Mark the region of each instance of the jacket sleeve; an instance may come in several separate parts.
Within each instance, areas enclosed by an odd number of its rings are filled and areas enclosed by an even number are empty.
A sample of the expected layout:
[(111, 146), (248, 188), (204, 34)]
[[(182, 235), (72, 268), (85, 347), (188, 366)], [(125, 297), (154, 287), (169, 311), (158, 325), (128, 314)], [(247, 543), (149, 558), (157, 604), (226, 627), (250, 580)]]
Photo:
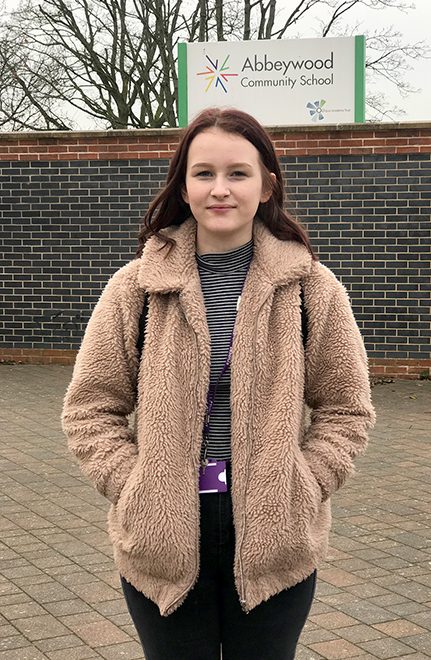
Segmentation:
[(137, 448), (134, 431), (130, 429), (126, 416), (133, 411), (135, 403), (135, 383), (137, 366), (126, 352), (123, 322), (123, 318), (128, 318), (121, 303), (121, 293), (118, 282), (121, 277), (119, 270), (107, 283), (90, 317), (75, 363), (72, 378), (65, 395), (61, 417), (62, 428), (68, 439), (68, 448), (77, 459), (84, 474), (91, 480), (98, 491), (112, 502), (116, 502), (125, 483), (137, 460)]
[(312, 307), (310, 311), (310, 329), (306, 355), (305, 401), (311, 409), (311, 421), (302, 443), (302, 450), (310, 468), (321, 488), (323, 501), (327, 499), (344, 484), (347, 477), (354, 473), (353, 459), (365, 450), (368, 442), (368, 430), (375, 424), (375, 413), (371, 400), (367, 357), (362, 337), (354, 317), (347, 291), (328, 268), (330, 276), (325, 293), (314, 290)]

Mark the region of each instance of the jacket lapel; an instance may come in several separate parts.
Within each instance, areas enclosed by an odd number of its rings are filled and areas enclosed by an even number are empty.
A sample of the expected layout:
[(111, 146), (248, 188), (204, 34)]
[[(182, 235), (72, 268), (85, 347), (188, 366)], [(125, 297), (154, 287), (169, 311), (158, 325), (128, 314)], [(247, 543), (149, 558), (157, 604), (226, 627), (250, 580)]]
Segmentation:
[(177, 242), (168, 255), (168, 248), (163, 248), (163, 241), (155, 236), (151, 237), (145, 245), (138, 274), (138, 283), (150, 294), (166, 294), (175, 292), (179, 294), (179, 300), (188, 321), (198, 335), (203, 339), (205, 344), (210, 345), (209, 331), (206, 319), (206, 312), (195, 255), (196, 235), (196, 226), (195, 219), (191, 217), (178, 227), (174, 226), (163, 229), (160, 233), (173, 238)]
[[(163, 246), (163, 241), (156, 236), (151, 237), (145, 244), (138, 274), (138, 283), (150, 294), (165, 294), (177, 292), (183, 309), (188, 321), (208, 350), (210, 339), (206, 316), (205, 306), (195, 254), (196, 246), (196, 222), (192, 216), (179, 226), (170, 226), (159, 233), (173, 238), (177, 242), (169, 254)], [(275, 237), (261, 220), (256, 217), (253, 226), (253, 241), (254, 245), (253, 258), (245, 283), (236, 325), (236, 335), (247, 335), (264, 301), (280, 286), (286, 285), (307, 275), (310, 271), (312, 262), (311, 255), (303, 245), (295, 241), (283, 241)]]
[[(149, 293), (165, 293), (187, 289), (194, 292), (201, 287), (195, 256), (196, 242), (196, 222), (192, 216), (179, 226), (173, 226), (163, 229), (160, 233), (173, 238), (177, 244), (167, 256), (167, 248), (161, 248), (164, 244), (156, 235), (148, 239), (142, 255), (138, 278), (139, 283)], [(275, 237), (257, 216), (254, 221), (253, 230), (254, 254), (247, 284), (254, 279), (257, 287), (260, 283), (263, 290), (269, 286), (274, 288), (298, 279), (308, 274), (311, 268), (311, 256), (303, 245), (295, 241), (283, 241)]]

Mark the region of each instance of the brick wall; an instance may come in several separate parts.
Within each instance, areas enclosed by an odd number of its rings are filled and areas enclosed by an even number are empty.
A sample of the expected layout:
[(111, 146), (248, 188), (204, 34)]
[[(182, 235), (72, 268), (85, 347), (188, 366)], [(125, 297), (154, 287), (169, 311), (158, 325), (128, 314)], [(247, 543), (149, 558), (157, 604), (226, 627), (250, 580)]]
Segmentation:
[[(0, 222), (2, 287), (0, 297), (2, 307), (0, 361), (72, 363), (86, 323), (105, 283), (113, 272), (135, 256), (140, 217), (163, 181), (179, 135), (176, 129), (68, 133), (0, 134)], [(289, 198), (306, 226), (322, 262), (329, 266), (348, 288), (370, 359), (371, 371), (376, 375), (416, 378), (429, 372), (431, 364), (430, 264), (431, 124), (393, 124), (332, 127), (275, 128), (270, 130), (284, 171)]]

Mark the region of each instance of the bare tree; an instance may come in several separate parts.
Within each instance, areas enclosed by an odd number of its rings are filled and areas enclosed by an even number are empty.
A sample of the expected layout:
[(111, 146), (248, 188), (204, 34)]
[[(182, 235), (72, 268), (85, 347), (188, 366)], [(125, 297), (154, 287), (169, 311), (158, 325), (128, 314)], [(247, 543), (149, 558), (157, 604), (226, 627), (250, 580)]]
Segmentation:
[(62, 130), (67, 130), (68, 126), (65, 122), (65, 115), (58, 98), (53, 93), (49, 81), (55, 79), (60, 83), (64, 78), (64, 70), (50, 59), (40, 59), (29, 64), (25, 38), (21, 35), (16, 35), (4, 32), (0, 34), (0, 128), (6, 127), (11, 130), (33, 129)]
[[(177, 84), (175, 59), (180, 1), (146, 0), (46, 0), (39, 7), (29, 0), (11, 14), (6, 28), (9, 41), (21, 44), (14, 58), (0, 56), (5, 75), (15, 80), (23, 95), (27, 96), (27, 81), (41, 78), (39, 104), (32, 103), (32, 118), (24, 119), (22, 128), (33, 128), (35, 114), (39, 113), (40, 128), (54, 128), (56, 119), (51, 110), (51, 99), (59, 99), (70, 108), (83, 112), (105, 126), (115, 128), (175, 125), (177, 109), (175, 100)], [(48, 71), (42, 72), (43, 63), (51, 63), (52, 76)], [(60, 70), (62, 74), (59, 78), (55, 70)]]
[[(411, 68), (409, 62), (424, 57), (429, 57), (429, 52), (426, 46), (421, 42), (410, 44), (403, 44), (401, 33), (386, 29), (379, 32), (375, 31), (368, 34), (367, 39), (367, 51), (366, 66), (369, 73), (375, 75), (371, 79), (376, 82), (386, 80), (391, 86), (396, 87), (403, 98), (417, 91), (405, 76)], [(384, 94), (378, 91), (374, 91), (367, 94), (367, 102), (370, 117), (393, 119), (395, 114), (400, 115), (405, 113), (397, 107), (388, 109)]]
[(215, 0), (216, 27), (217, 31), (217, 41), (224, 41), (223, 26), (223, 0)]
[[(39, 0), (24, 0), (18, 9), (5, 17), (0, 28), (0, 129), (66, 129), (74, 127), (73, 113), (82, 112), (98, 126), (115, 128), (176, 126), (178, 113), (176, 54), (178, 41), (280, 39), (299, 35), (301, 23), (306, 17), (314, 19), (317, 37), (338, 36), (358, 33), (357, 25), (347, 25), (346, 17), (356, 18), (359, 8), (382, 9), (388, 7), (405, 12), (414, 7), (404, 0), (294, 0), (281, 4), (274, 0)], [(406, 45), (397, 31), (387, 29), (369, 33), (367, 40), (367, 70), (374, 76), (396, 86), (403, 96), (414, 91), (404, 76), (412, 60), (429, 55), (429, 48), (422, 42)], [(380, 91), (367, 96), (368, 108), (373, 117), (393, 118)]]

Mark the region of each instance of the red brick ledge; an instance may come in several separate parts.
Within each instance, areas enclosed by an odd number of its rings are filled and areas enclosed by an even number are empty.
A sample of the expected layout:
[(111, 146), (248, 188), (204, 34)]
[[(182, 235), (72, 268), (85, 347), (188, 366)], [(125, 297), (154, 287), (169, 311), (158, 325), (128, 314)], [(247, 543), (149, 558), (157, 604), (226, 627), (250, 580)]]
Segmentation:
[(431, 359), (422, 359), (418, 360), (412, 359), (393, 359), (369, 358), (369, 368), (371, 377), (379, 378), (384, 377), (407, 380), (417, 380), (421, 378), (429, 378), (431, 375)]
[[(38, 161), (160, 159), (171, 158), (178, 142), (180, 129), (173, 128), (163, 129), (140, 129), (97, 131), (69, 131), (19, 132), (0, 133), (0, 160), (17, 161)], [(404, 123), (358, 124), (344, 124), (317, 126), (268, 127), (276, 148), (278, 156), (377, 154), (431, 153), (431, 122), (402, 122)]]
[[(430, 377), (431, 373), (431, 359), (423, 359), (419, 360), (411, 359), (386, 359), (370, 358), (369, 363), (370, 373), (372, 377), (388, 377), (398, 379), (403, 379), (416, 380), (425, 377)], [(47, 349), (0, 349), (0, 363), (31, 364), (54, 364), (73, 365), (77, 354), (77, 350)]]
[(54, 364), (73, 365), (78, 351), (76, 350), (50, 349), (38, 349), (13, 348), (9, 349), (0, 349), (0, 363), (31, 364)]

